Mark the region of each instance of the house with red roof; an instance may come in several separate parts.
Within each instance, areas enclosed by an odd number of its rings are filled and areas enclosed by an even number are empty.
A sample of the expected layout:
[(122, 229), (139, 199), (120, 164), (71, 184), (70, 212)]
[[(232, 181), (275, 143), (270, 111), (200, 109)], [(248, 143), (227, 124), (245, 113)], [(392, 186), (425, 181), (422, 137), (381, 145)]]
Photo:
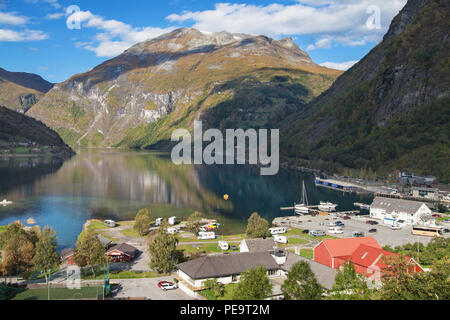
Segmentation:
[[(355, 267), (355, 271), (363, 275), (368, 275), (372, 273), (376, 270), (382, 270), (386, 268), (385, 257), (394, 256), (398, 256), (398, 254), (383, 250), (375, 238), (371, 237), (348, 238), (336, 239), (325, 239), (314, 248), (313, 260), (324, 265), (337, 269), (347, 261), (352, 261)], [(405, 257), (408, 262), (410, 272), (423, 272), (423, 268), (411, 257)]]

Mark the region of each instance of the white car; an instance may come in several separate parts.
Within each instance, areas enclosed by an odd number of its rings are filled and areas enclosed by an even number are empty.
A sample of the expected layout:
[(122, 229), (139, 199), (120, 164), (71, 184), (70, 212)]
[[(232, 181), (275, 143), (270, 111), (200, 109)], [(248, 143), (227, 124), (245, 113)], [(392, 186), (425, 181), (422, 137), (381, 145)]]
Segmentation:
[(179, 286), (175, 283), (174, 283), (167, 281), (162, 281), (158, 283), (158, 285), (161, 289), (165, 291), (170, 290), (177, 289), (178, 287)]
[(391, 229), (394, 230), (399, 230), (402, 228), (398, 225), (392, 225)]

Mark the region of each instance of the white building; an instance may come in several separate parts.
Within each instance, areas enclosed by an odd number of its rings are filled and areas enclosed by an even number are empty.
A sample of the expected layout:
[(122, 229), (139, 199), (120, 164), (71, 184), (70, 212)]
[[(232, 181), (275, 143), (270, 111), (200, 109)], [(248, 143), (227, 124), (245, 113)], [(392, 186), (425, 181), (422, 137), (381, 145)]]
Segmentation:
[(242, 240), (240, 244), (239, 243), (240, 252), (266, 252), (274, 250), (277, 248), (277, 244), (275, 242), (273, 238), (268, 238), (264, 239), (246, 239)]
[(376, 197), (370, 207), (370, 218), (379, 219), (385, 224), (390, 225), (397, 224), (405, 226), (406, 225), (423, 225), (427, 220), (426, 224), (432, 223), (429, 218), (432, 212), (426, 204), (422, 202), (411, 201), (407, 200), (380, 197)]

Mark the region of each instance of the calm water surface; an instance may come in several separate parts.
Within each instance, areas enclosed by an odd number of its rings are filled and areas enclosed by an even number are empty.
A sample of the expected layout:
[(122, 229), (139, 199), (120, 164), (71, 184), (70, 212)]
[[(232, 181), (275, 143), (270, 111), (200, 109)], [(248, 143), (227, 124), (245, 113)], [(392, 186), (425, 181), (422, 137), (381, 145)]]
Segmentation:
[[(12, 206), (0, 207), (0, 226), (20, 219), (25, 225), (28, 218), (33, 218), (39, 226), (51, 225), (57, 232), (60, 248), (73, 246), (86, 220), (90, 218), (111, 218), (119, 220), (132, 218), (140, 208), (147, 207), (157, 215), (167, 217), (175, 213), (179, 217), (186, 217), (195, 210), (203, 212), (206, 216), (215, 218), (225, 225), (222, 230), (226, 233), (245, 232), (246, 221), (252, 212), (257, 212), (269, 221), (278, 216), (294, 215), (292, 211), (281, 211), (280, 207), (291, 206), (300, 199), (302, 180), (305, 181), (310, 204), (316, 204), (320, 201), (330, 201), (339, 204), (338, 211), (354, 210), (353, 202), (370, 203), (371, 197), (347, 194), (324, 188), (315, 188), (313, 176), (290, 170), (281, 170), (277, 176), (260, 176), (258, 168), (243, 166), (202, 166), (174, 165), (168, 155), (144, 152), (123, 152), (111, 150), (83, 150), (78, 155), (63, 163), (33, 159), (0, 159), (0, 201), (4, 198), (15, 202)], [(225, 193), (231, 197), (227, 202), (222, 198)]]

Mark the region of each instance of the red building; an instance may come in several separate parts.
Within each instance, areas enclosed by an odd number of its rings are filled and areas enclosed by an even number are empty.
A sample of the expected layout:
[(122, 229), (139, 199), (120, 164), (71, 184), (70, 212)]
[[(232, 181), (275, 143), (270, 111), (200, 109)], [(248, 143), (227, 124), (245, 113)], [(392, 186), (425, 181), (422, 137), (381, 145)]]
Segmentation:
[[(363, 237), (359, 238), (348, 238), (328, 240), (324, 240), (314, 248), (314, 255), (313, 260), (319, 263), (323, 264), (332, 268), (337, 269), (347, 261), (352, 261), (355, 267), (355, 271), (366, 276), (371, 274), (376, 270), (384, 270), (387, 266), (384, 257), (394, 256), (398, 256), (398, 254), (383, 250), (374, 237)], [(410, 272), (423, 272), (423, 268), (412, 258), (406, 257)]]
[(323, 241), (317, 245), (314, 249), (314, 253), (313, 260), (317, 262), (330, 267), (336, 269), (346, 261), (359, 246), (361, 244), (365, 244), (377, 248), (381, 249), (381, 247), (378, 243), (374, 237), (360, 237), (358, 238), (328, 239)]
[(105, 254), (110, 257), (112, 262), (128, 262), (132, 261), (135, 257), (137, 253), (138, 250), (134, 247), (125, 243), (121, 243), (123, 244), (116, 245), (110, 248)]

